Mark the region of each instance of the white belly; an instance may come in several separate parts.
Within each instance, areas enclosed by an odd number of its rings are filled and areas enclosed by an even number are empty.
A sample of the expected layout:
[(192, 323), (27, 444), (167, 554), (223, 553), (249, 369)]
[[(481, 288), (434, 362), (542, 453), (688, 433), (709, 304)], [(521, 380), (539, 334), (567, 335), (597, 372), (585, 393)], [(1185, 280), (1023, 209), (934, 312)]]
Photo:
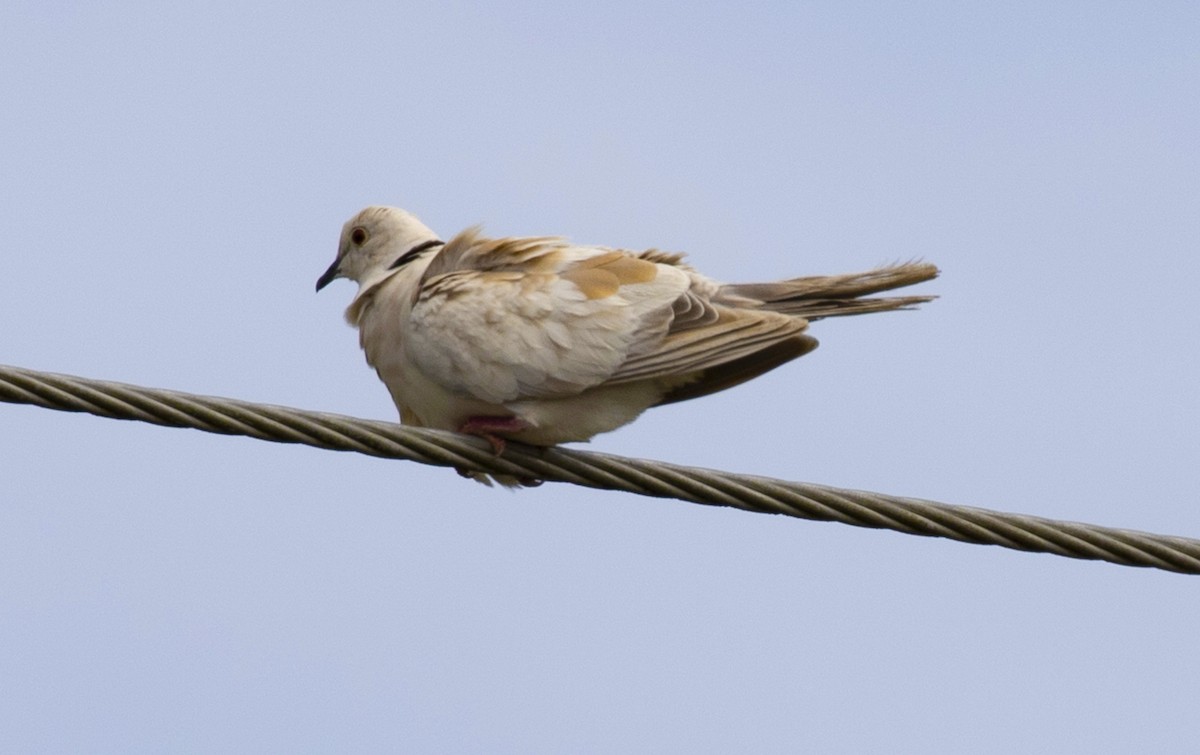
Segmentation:
[(660, 388), (645, 382), (589, 390), (575, 396), (555, 399), (515, 401), (504, 404), (493, 404), (451, 392), (434, 382), (412, 364), (377, 365), (377, 370), (406, 422), (426, 427), (456, 431), (472, 417), (517, 417), (530, 426), (526, 430), (504, 434), (509, 438), (534, 445), (547, 446), (570, 442), (586, 441), (598, 434), (613, 430), (631, 422), (647, 408), (658, 402), (663, 392)]

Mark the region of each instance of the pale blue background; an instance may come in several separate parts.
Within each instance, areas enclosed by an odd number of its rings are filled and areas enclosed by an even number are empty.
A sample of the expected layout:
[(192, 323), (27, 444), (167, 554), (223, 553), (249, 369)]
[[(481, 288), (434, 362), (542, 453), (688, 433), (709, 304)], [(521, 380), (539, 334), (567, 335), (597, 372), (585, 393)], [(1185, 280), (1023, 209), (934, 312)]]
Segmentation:
[[(593, 445), (610, 452), (1182, 535), (1200, 536), (1200, 260), (1200, 6), (1195, 3), (745, 3), (714, 9), (652, 3), (365, 5), (4, 2), (0, 15), (0, 363), (386, 419), (395, 411), (340, 316), (353, 288), (343, 282), (314, 297), (343, 220), (368, 203), (404, 205), (446, 236), (478, 221), (497, 234), (566, 234), (578, 241), (679, 250), (716, 278), (751, 280), (856, 269), (921, 256), (941, 265), (940, 300), (919, 312), (817, 323), (818, 352), (734, 392), (657, 411)], [(474, 485), (443, 469), (0, 404), (0, 750), (12, 752), (396, 751), (417, 752), (1192, 752), (1200, 732), (1200, 584), (1196, 578), (552, 485), (515, 495)]]

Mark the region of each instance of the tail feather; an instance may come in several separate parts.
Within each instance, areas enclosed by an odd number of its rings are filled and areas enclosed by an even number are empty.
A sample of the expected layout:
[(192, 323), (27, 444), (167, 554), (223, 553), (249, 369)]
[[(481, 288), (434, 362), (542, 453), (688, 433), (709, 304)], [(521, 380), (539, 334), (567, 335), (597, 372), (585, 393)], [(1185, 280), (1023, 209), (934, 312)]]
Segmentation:
[(761, 308), (811, 320), (824, 318), (912, 308), (937, 298), (931, 295), (875, 298), (859, 298), (867, 295), (920, 283), (937, 277), (939, 271), (932, 263), (912, 262), (884, 267), (861, 273), (826, 276), (808, 276), (770, 283), (730, 284), (721, 287), (720, 295), (728, 297), (750, 299), (760, 303)]

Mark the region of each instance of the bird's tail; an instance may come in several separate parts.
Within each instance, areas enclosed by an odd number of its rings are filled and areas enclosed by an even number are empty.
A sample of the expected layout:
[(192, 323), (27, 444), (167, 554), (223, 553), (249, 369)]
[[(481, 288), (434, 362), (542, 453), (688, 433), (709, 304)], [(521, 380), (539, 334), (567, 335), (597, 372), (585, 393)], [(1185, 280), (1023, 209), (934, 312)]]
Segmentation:
[(761, 302), (761, 308), (811, 320), (824, 318), (912, 308), (937, 298), (929, 295), (873, 298), (860, 298), (871, 294), (911, 285), (935, 278), (939, 272), (935, 265), (922, 262), (909, 262), (879, 268), (861, 273), (826, 276), (810, 276), (769, 283), (729, 284), (722, 286), (720, 294), (724, 296), (746, 298)]

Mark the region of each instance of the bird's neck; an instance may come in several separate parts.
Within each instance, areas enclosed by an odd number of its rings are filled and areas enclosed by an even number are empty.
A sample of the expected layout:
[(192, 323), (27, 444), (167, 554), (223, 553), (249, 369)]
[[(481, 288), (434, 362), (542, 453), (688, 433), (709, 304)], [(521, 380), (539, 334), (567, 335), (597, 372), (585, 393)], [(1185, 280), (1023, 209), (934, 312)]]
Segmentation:
[(359, 289), (346, 311), (346, 319), (352, 326), (358, 324), (364, 310), (383, 285), (390, 284), (398, 287), (401, 291), (410, 293), (414, 298), (420, 286), (423, 275), (433, 256), (432, 253), (422, 255), (400, 268), (390, 269), (384, 265), (380, 265), (365, 273), (359, 281)]

